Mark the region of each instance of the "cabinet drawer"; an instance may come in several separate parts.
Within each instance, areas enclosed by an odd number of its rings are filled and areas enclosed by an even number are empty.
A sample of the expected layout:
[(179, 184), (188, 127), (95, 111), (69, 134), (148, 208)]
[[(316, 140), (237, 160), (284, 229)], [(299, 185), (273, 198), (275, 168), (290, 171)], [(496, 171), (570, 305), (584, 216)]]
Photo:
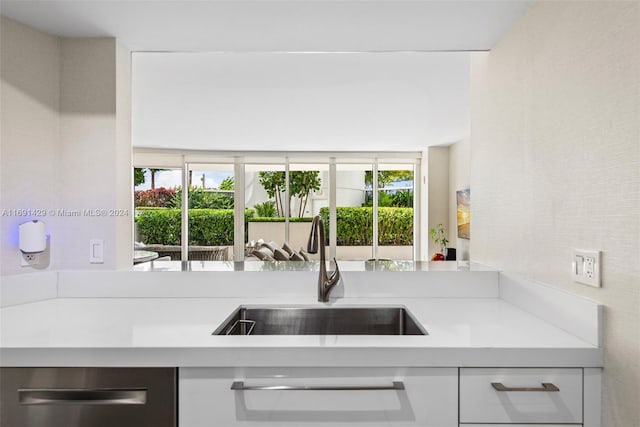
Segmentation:
[[(578, 368), (557, 369), (519, 368), (498, 369), (492, 368), (462, 368), (460, 372), (460, 423), (582, 423), (582, 392), (583, 386), (582, 369)], [(548, 384), (545, 389), (544, 384)]]
[(180, 427), (249, 426), (339, 426), (350, 427), (356, 424), (370, 426), (410, 426), (457, 427), (457, 368), (432, 369), (414, 368), (247, 368), (239, 369), (211, 368), (188, 368), (179, 370), (179, 423)]
[(0, 368), (0, 427), (15, 427), (175, 427), (177, 419), (176, 404), (176, 368), (52, 368), (42, 367), (40, 368)]

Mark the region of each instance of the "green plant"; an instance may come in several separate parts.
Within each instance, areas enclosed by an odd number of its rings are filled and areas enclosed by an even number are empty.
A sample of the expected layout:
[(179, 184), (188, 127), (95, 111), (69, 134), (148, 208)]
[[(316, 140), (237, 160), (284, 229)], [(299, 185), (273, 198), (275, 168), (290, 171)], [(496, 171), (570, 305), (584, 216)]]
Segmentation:
[[(291, 171), (289, 174), (289, 207), (291, 207), (291, 202), (293, 197), (299, 198), (298, 217), (301, 217), (304, 213), (310, 192), (319, 190), (321, 186), (321, 180), (319, 175), (319, 171)], [(286, 185), (285, 178), (285, 172), (281, 171), (261, 171), (259, 174), (259, 181), (267, 193), (267, 195), (275, 200), (276, 212), (276, 216), (284, 216), (284, 205), (283, 196), (285, 192)], [(291, 211), (288, 215), (291, 216)]]
[(170, 245), (179, 245), (181, 236), (181, 211), (177, 209), (136, 209), (136, 222), (139, 235), (141, 240), (146, 243)]
[[(248, 219), (248, 222), (269, 222), (274, 223), (285, 222), (285, 217), (266, 217), (256, 216)], [(312, 222), (313, 218), (311, 217), (290, 217), (289, 220), (291, 223), (298, 222)]]
[[(218, 246), (222, 245), (229, 246), (234, 244), (234, 211), (229, 209), (189, 209), (189, 244), (206, 246), (213, 245)], [(181, 209), (171, 209), (149, 208), (147, 209), (137, 209), (136, 221), (140, 238), (148, 244), (181, 245)], [(245, 211), (245, 225), (254, 214), (254, 210), (249, 209)]]
[(290, 173), (290, 202), (292, 195), (300, 199), (298, 211), (298, 218), (303, 216), (307, 204), (309, 195), (312, 191), (318, 191), (321, 186), (321, 181), (319, 175), (319, 171), (294, 171)]
[(235, 183), (233, 177), (225, 177), (219, 186), (219, 190), (228, 190), (226, 191), (234, 190)]
[(175, 194), (175, 190), (162, 187), (146, 190), (139, 190), (134, 192), (135, 207), (166, 207), (171, 201)]
[(134, 187), (144, 183), (145, 181), (145, 173), (143, 168), (134, 168)]
[(437, 226), (430, 229), (430, 234), (431, 238), (436, 244), (440, 246), (441, 252), (444, 255), (446, 251), (446, 246), (449, 241), (446, 237), (446, 232), (442, 224), (438, 224)]
[(392, 206), (399, 207), (413, 207), (413, 191), (407, 190), (401, 190), (403, 191), (398, 191), (391, 196), (392, 202)]
[(276, 211), (275, 202), (270, 200), (271, 201), (266, 201), (262, 203), (254, 205), (254, 209), (258, 217), (276, 217)]
[[(388, 207), (393, 206), (393, 198), (386, 191), (380, 190), (378, 193), (378, 207)], [(367, 192), (366, 199), (365, 203), (362, 204), (363, 207), (373, 207), (373, 198), (372, 193)]]
[[(378, 183), (379, 187), (384, 188), (387, 184), (391, 182), (406, 181), (413, 180), (414, 175), (412, 170), (383, 170), (378, 172)], [(365, 171), (365, 183), (372, 187), (373, 184), (373, 171)]]
[[(191, 188), (188, 193), (189, 203), (189, 209), (233, 209), (234, 205), (234, 193), (220, 193), (213, 191), (207, 191), (201, 188)], [(182, 189), (177, 189), (174, 195), (166, 206), (176, 209), (181, 209), (182, 205)]]
[[(337, 237), (337, 246), (367, 246), (372, 244), (373, 228), (373, 209), (369, 207), (337, 207), (336, 211)], [(413, 208), (404, 208), (384, 207), (378, 209), (378, 241), (380, 245), (413, 245)], [(327, 228), (325, 235), (329, 236), (329, 208), (321, 208), (320, 213)]]
[(380, 245), (413, 245), (413, 208), (406, 208), (388, 207), (378, 209), (378, 237)]
[(285, 173), (277, 171), (262, 171), (258, 173), (260, 183), (269, 197), (275, 200), (276, 212), (276, 216), (282, 216), (284, 212), (282, 201), (282, 195), (285, 190)]

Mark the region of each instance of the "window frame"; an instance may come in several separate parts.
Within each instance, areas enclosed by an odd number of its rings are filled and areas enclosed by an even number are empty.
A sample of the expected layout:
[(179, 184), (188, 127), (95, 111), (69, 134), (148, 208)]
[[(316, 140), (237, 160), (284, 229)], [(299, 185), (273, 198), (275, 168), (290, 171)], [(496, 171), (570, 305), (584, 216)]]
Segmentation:
[[(379, 164), (394, 163), (412, 164), (414, 168), (413, 193), (413, 261), (421, 260), (422, 251), (421, 230), (422, 216), (426, 214), (426, 209), (421, 209), (423, 172), (422, 167), (423, 153), (414, 151), (372, 152), (286, 152), (263, 151), (241, 152), (134, 148), (132, 168), (169, 168), (182, 170), (182, 188), (188, 188), (188, 174), (192, 165), (205, 164), (233, 164), (234, 172), (234, 236), (233, 261), (244, 261), (244, 245), (245, 175), (247, 164), (273, 164), (285, 167), (285, 199), (288, 204), (290, 164), (327, 164), (329, 168), (328, 196), (330, 213), (329, 236), (329, 257), (336, 257), (337, 238), (336, 229), (336, 180), (337, 164), (367, 164), (372, 166), (373, 184), (373, 220), (372, 257), (377, 260), (379, 251), (378, 230), (378, 168)], [(182, 220), (181, 257), (183, 261), (188, 260), (188, 191), (183, 191), (182, 204)], [(289, 210), (287, 205), (285, 209), (285, 240), (289, 238)]]

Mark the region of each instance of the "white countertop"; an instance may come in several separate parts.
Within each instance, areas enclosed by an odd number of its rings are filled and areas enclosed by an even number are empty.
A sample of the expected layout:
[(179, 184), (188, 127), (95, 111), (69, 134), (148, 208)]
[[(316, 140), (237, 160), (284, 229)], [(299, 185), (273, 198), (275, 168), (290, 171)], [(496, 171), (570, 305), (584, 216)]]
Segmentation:
[(498, 366), (520, 366), (589, 367), (602, 366), (602, 351), (597, 347), (499, 298), (346, 298), (336, 300), (335, 305), (405, 305), (428, 332), (428, 336), (214, 336), (210, 335), (234, 309), (243, 304), (298, 305), (316, 305), (315, 298), (282, 298), (58, 298), (6, 307), (0, 311), (0, 365), (5, 366)]

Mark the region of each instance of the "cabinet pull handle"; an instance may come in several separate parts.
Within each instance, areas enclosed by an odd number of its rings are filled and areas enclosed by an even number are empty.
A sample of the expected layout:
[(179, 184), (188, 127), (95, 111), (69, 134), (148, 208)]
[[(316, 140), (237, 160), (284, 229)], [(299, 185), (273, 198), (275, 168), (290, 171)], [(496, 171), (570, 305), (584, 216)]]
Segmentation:
[(392, 385), (372, 386), (288, 386), (284, 385), (264, 386), (246, 386), (243, 381), (234, 381), (231, 386), (231, 390), (242, 391), (249, 391), (247, 390), (256, 391), (256, 390), (263, 391), (283, 390), (288, 391), (294, 390), (301, 391), (350, 391), (375, 390), (406, 390), (403, 381), (393, 381)]
[(537, 388), (521, 387), (507, 387), (501, 383), (497, 382), (498, 383), (491, 383), (492, 387), (497, 391), (504, 392), (556, 392), (560, 391), (559, 388), (552, 383), (541, 383), (542, 387)]
[(18, 389), (18, 399), (20, 404), (25, 405), (135, 405), (146, 404), (147, 394), (147, 389), (143, 388), (111, 389), (106, 388), (104, 389)]

